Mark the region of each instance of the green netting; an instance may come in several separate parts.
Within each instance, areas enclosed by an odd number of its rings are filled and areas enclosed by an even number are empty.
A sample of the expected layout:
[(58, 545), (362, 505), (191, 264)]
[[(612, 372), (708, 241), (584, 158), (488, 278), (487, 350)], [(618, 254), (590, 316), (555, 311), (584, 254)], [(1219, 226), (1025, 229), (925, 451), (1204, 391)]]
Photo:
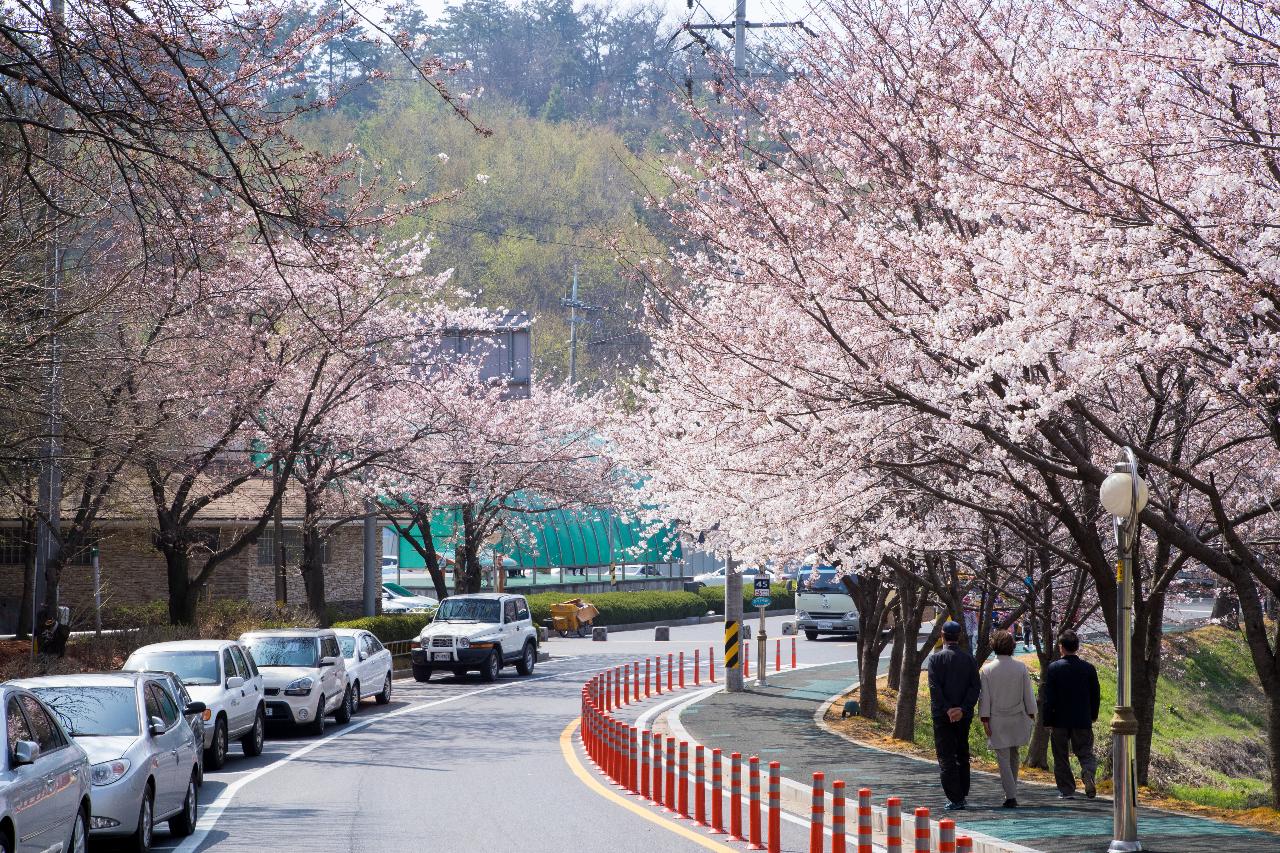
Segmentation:
[[(606, 566), (610, 564), (652, 564), (672, 562), (681, 558), (679, 539), (673, 526), (664, 525), (653, 531), (650, 526), (634, 520), (627, 521), (608, 511), (594, 510), (552, 510), (515, 516), (506, 523), (516, 532), (507, 536), (493, 550), (512, 560), (519, 568), (580, 567)], [(455, 510), (442, 510), (433, 515), (430, 527), (437, 552), (451, 553), (461, 524), (460, 513)], [(425, 562), (411, 541), (402, 535), (399, 549), (401, 569), (425, 568)], [(421, 532), (415, 526), (409, 535), (420, 542)]]

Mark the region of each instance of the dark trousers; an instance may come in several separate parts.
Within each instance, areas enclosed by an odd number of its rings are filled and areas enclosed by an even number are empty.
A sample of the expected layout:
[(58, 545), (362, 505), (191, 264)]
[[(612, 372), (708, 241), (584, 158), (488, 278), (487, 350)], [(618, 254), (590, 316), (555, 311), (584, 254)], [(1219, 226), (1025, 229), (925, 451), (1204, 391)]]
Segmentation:
[(966, 801), (970, 788), (970, 760), (969, 735), (972, 718), (970, 714), (954, 724), (945, 717), (933, 719), (934, 737), (943, 791), (950, 802), (961, 803)]
[(1053, 757), (1055, 782), (1061, 794), (1073, 794), (1076, 787), (1076, 780), (1070, 764), (1069, 752), (1074, 752), (1079, 761), (1081, 769), (1081, 778), (1087, 783), (1086, 787), (1094, 783), (1097, 766), (1096, 758), (1094, 754), (1094, 736), (1092, 728), (1071, 728), (1053, 727), (1050, 739)]

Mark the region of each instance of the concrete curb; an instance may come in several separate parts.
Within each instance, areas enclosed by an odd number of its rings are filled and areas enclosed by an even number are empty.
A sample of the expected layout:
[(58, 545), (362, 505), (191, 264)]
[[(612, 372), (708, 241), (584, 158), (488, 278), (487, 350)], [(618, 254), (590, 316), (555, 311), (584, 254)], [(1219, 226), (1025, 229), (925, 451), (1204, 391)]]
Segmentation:
[[(797, 816), (808, 819), (811, 813), (812, 799), (812, 787), (783, 776), (781, 780), (781, 806), (783, 810)], [(974, 841), (974, 853), (1042, 853), (1035, 849), (967, 829), (962, 832)], [(704, 699), (715, 691), (704, 691), (699, 694), (688, 698), (665, 713), (665, 722), (677, 739), (689, 741), (691, 745), (698, 743), (683, 726), (680, 717), (684, 709)], [(887, 838), (886, 810), (881, 806), (872, 806), (873, 841), (880, 849), (884, 849)], [(829, 788), (825, 795), (825, 813), (826, 827), (830, 829), (831, 804)], [(823, 714), (842, 693), (825, 700), (819, 711)], [(938, 821), (930, 817), (934, 838), (938, 837)], [(827, 663), (796, 668), (800, 670), (828, 665)], [(904, 812), (904, 831), (909, 823)], [(855, 836), (846, 836), (855, 841)]]

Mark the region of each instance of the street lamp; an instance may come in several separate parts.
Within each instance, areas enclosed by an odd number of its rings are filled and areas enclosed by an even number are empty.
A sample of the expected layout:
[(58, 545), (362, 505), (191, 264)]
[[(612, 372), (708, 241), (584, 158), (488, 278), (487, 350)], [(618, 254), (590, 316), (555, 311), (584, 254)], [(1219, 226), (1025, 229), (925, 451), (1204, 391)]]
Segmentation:
[(1117, 695), (1111, 727), (1113, 736), (1112, 765), (1114, 788), (1113, 813), (1113, 839), (1108, 849), (1109, 853), (1130, 853), (1143, 849), (1137, 838), (1137, 809), (1135, 740), (1138, 724), (1132, 708), (1131, 683), (1133, 583), (1136, 559), (1140, 514), (1148, 501), (1148, 487), (1138, 470), (1136, 458), (1131, 448), (1123, 447), (1123, 457), (1101, 484), (1100, 501), (1112, 516), (1118, 552), (1117, 571), (1118, 594), (1117, 605)]

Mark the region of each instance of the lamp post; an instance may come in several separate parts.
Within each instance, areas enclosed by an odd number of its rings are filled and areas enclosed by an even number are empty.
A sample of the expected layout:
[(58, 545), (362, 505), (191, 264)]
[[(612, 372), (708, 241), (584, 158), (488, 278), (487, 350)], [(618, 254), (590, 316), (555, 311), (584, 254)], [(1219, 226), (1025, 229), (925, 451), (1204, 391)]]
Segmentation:
[(1131, 448), (1125, 446), (1122, 457), (1100, 487), (1100, 501), (1112, 516), (1118, 552), (1117, 569), (1117, 695), (1111, 727), (1113, 736), (1112, 763), (1114, 789), (1113, 812), (1113, 839), (1108, 849), (1109, 853), (1130, 853), (1143, 850), (1137, 836), (1137, 807), (1135, 737), (1139, 727), (1131, 705), (1131, 678), (1133, 589), (1140, 515), (1148, 500), (1148, 486), (1139, 473), (1136, 458)]

